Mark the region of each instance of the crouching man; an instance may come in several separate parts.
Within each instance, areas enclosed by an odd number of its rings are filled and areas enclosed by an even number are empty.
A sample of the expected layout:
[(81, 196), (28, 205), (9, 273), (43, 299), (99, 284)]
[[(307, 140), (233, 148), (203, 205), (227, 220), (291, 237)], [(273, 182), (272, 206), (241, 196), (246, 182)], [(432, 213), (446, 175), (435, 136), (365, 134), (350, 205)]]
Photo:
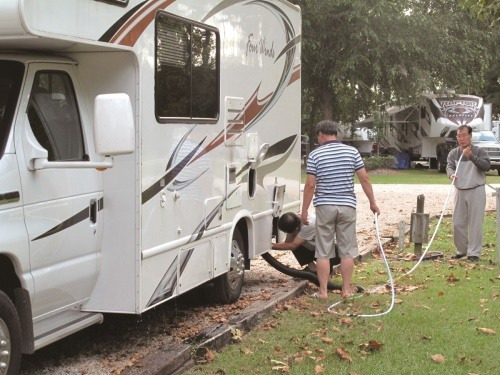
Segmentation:
[[(306, 266), (303, 270), (316, 274), (315, 251), (315, 223), (314, 216), (309, 216), (309, 223), (306, 225), (301, 223), (300, 217), (296, 214), (289, 212), (284, 214), (279, 218), (278, 227), (281, 231), (287, 234), (284, 242), (281, 242), (272, 244), (272, 249), (277, 250), (291, 250), (298, 262), (302, 266)], [(330, 274), (331, 274), (333, 266), (340, 264), (340, 259), (337, 252), (334, 258), (330, 258)]]

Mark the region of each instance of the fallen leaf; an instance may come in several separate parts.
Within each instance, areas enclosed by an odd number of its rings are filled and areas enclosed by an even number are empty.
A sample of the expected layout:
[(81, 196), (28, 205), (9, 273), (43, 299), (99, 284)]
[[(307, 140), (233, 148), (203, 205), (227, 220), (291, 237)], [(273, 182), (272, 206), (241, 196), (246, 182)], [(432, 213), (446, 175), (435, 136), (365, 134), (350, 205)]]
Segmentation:
[(266, 292), (261, 294), (261, 299), (265, 300), (269, 300), (272, 296), (272, 293)]
[(440, 293), (439, 291), (437, 295), (439, 296), (443, 296), (444, 294), (444, 292), (440, 291)]
[(304, 360), (304, 358), (302, 357), (295, 357), (294, 360), (296, 363), (302, 363)]
[(352, 319), (352, 318), (347, 317), (345, 318), (340, 318), (339, 321), (341, 324), (347, 324), (347, 325), (351, 324), (353, 320)]
[(359, 345), (360, 348), (366, 350), (372, 351), (377, 351), (381, 349), (381, 348), (385, 345), (375, 340), (371, 340), (367, 343), (366, 343)]
[(445, 361), (445, 357), (443, 355), (439, 354), (434, 354), (436, 355), (431, 355), (432, 360), (437, 363), (444, 363)]
[(232, 340), (236, 342), (240, 342), (242, 339), (242, 334), (241, 330), (240, 330), (236, 328), (231, 328), (231, 330)]
[(352, 358), (349, 355), (347, 351), (341, 348), (337, 348), (336, 351), (337, 355), (341, 358), (348, 361), (348, 362), (352, 362)]
[(475, 328), (480, 332), (481, 332), (485, 334), (491, 335), (495, 335), (496, 333), (495, 331), (489, 328)]
[(215, 353), (214, 355), (213, 351), (207, 349), (206, 354), (205, 352), (204, 359), (208, 362), (212, 362), (215, 358)]
[(324, 371), (324, 365), (316, 365), (314, 369), (314, 373), (317, 374), (323, 373)]
[(447, 276), (446, 275), (446, 280), (451, 283), (453, 283), (459, 281), (459, 279), (455, 277), (453, 273), (451, 274)]
[(241, 352), (246, 355), (250, 355), (254, 354), (250, 349), (246, 348), (244, 348), (240, 349)]
[(286, 362), (285, 364), (284, 362), (272, 359), (270, 360), (271, 364), (282, 366), (286, 366)]
[(328, 337), (322, 337), (321, 340), (324, 343), (330, 344), (333, 343), (333, 339), (332, 339)]

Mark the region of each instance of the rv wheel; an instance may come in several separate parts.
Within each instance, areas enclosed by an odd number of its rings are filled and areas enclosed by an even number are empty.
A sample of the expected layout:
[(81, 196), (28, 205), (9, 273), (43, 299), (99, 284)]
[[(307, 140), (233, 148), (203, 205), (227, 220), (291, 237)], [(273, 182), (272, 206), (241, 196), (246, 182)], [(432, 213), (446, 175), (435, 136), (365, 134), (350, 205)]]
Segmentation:
[(12, 302), (6, 294), (0, 291), (0, 375), (5, 375), (18, 374), (21, 360), (21, 328), (19, 319), (15, 307)]
[(209, 293), (209, 299), (215, 302), (227, 304), (232, 303), (238, 300), (241, 293), (244, 278), (245, 264), (245, 246), (240, 232), (238, 228), (235, 228), (232, 239), (230, 259), (230, 268), (228, 272), (218, 277), (213, 281), (213, 285)]

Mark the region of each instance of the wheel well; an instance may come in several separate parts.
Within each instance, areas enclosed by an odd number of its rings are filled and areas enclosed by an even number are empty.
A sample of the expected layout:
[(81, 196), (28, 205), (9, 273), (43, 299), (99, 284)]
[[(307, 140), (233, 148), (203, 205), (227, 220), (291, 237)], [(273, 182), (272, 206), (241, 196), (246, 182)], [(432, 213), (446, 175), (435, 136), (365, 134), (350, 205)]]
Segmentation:
[(7, 294), (12, 301), (14, 301), (14, 289), (22, 287), (20, 281), (16, 273), (11, 259), (4, 255), (0, 255), (0, 290)]
[(246, 220), (247, 219), (241, 218), (236, 225), (236, 228), (239, 230), (243, 240), (245, 248), (244, 247), (245, 263), (245, 269), (248, 270), (250, 269), (250, 262), (248, 254), (249, 248), (249, 239), (248, 224)]

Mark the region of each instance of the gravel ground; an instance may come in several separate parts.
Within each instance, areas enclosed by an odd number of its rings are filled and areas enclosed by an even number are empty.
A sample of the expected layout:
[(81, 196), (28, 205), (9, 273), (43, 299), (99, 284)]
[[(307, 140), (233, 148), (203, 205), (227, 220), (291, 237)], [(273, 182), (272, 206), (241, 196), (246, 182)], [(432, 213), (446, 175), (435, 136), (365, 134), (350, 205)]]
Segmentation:
[[(231, 317), (257, 300), (270, 298), (276, 285), (293, 287), (296, 281), (281, 274), (269, 266), (262, 259), (252, 261), (252, 269), (246, 273), (243, 294), (238, 302), (229, 306), (208, 306), (191, 302), (200, 300), (200, 295), (195, 293), (167, 303), (141, 316), (106, 315), (103, 325), (94, 326), (38, 351), (33, 355), (23, 357), (21, 374), (118, 374), (150, 353), (173, 342), (180, 342), (195, 336), (198, 332), (216, 323), (225, 323)], [(425, 211), (432, 217), (441, 213), (444, 201), (449, 191), (449, 186), (437, 185), (374, 185), (375, 196), (381, 212), (379, 225), (382, 237), (398, 236), (398, 223), (403, 220), (409, 225), (411, 213), (416, 211), (417, 196), (421, 194), (425, 196)], [(358, 199), (357, 225), (359, 252), (364, 253), (377, 247), (372, 215), (366, 198), (359, 185), (355, 185)], [(294, 258), (287, 252), (273, 252), (283, 263), (296, 266)], [(496, 202), (491, 189), (487, 189), (487, 210), (495, 210)], [(445, 213), (451, 214), (453, 196)]]

